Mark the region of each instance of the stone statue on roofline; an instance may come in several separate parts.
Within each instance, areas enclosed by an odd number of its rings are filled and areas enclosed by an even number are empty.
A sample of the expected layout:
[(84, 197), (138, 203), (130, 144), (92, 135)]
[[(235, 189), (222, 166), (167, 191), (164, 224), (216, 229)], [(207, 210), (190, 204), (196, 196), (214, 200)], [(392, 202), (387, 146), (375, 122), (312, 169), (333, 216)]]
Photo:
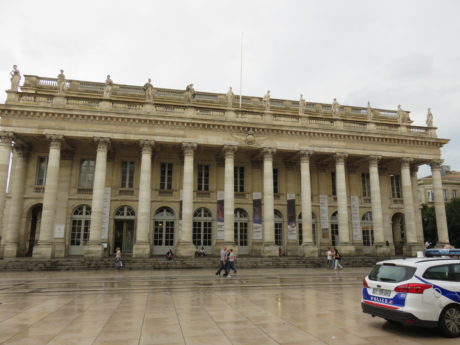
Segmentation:
[(194, 99), (196, 94), (195, 90), (193, 86), (193, 84), (188, 84), (186, 87), (185, 93), (184, 94), (185, 98), (185, 102), (189, 104), (191, 104), (193, 100)]
[(299, 115), (303, 115), (305, 111), (306, 103), (304, 97), (303, 99), (303, 94), (300, 95), (299, 104)]
[(337, 100), (338, 99), (334, 98), (332, 104), (332, 112), (333, 116), (338, 116), (340, 111), (340, 105)]
[(401, 105), (398, 105), (397, 113), (398, 121), (399, 123), (403, 123), (410, 122), (410, 119), (408, 113), (406, 111), (402, 110)]
[(433, 127), (433, 116), (431, 110), (431, 108), (428, 108), (427, 116), (426, 121), (427, 128), (428, 127)]
[(11, 77), (10, 79), (11, 83), (11, 87), (10, 90), (13, 91), (17, 92), (19, 88), (19, 84), (21, 79), (20, 71), (17, 69), (17, 65), (13, 65), (13, 69), (10, 73)]
[(270, 111), (270, 90), (268, 90), (264, 96), (262, 101), (263, 103), (263, 105), (265, 109), (265, 111)]
[(368, 100), (367, 109), (367, 116), (368, 120), (371, 120), (373, 117), (373, 112), (369, 101)]
[(153, 103), (154, 101), (154, 97), (156, 92), (151, 82), (151, 79), (149, 78), (147, 83), (145, 84), (143, 88), (145, 93), (146, 101), (150, 103)]
[(61, 68), (60, 73), (57, 77), (57, 90), (59, 95), (63, 95), (65, 91), (65, 77), (64, 72)]
[(228, 107), (232, 107), (233, 105), (235, 95), (234, 94), (231, 86), (230, 86), (228, 91), (226, 95), (227, 101), (227, 105)]
[(110, 98), (112, 93), (113, 83), (113, 82), (111, 79), (110, 75), (107, 75), (106, 82), (105, 80), (105, 85), (103, 97), (106, 98)]

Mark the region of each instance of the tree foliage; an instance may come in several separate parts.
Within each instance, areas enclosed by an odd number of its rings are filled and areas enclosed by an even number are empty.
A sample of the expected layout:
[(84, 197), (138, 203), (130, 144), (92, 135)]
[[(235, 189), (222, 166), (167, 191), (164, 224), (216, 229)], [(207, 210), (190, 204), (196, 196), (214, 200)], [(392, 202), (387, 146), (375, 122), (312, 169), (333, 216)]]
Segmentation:
[[(456, 198), (445, 204), (446, 212), (447, 223), (449, 235), (450, 244), (454, 245), (456, 248), (460, 248), (460, 198)], [(434, 206), (422, 205), (422, 213), (423, 229), (425, 240), (435, 244), (438, 240), (435, 209)]]

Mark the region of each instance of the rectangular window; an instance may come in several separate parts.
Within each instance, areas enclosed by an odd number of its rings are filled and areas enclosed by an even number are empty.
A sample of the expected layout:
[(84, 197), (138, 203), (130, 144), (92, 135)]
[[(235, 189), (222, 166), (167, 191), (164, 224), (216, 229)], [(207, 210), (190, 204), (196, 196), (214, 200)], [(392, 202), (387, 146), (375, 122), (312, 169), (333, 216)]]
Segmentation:
[(244, 167), (234, 167), (234, 192), (244, 192), (245, 190), (245, 180)]
[(132, 161), (122, 161), (121, 164), (121, 182), (120, 184), (121, 188), (133, 188), (133, 184), (134, 174), (135, 163)]
[(448, 200), (448, 190), (444, 189), (443, 188), (443, 193), (444, 201), (447, 202)]
[(273, 192), (275, 193), (279, 193), (279, 185), (278, 180), (279, 182), (278, 175), (278, 170), (279, 169), (275, 168), (273, 170)]
[(172, 188), (172, 184), (173, 164), (171, 163), (161, 163), (160, 185), (160, 190), (171, 190)]
[(80, 172), (79, 187), (84, 188), (93, 188), (94, 177), (95, 167), (95, 160), (93, 159), (83, 159), (82, 161), (81, 159)]
[(457, 190), (452, 190), (452, 198), (457, 198)]
[(42, 156), (37, 158), (37, 164), (36, 176), (35, 185), (37, 186), (43, 186), (45, 185), (46, 175), (47, 169), (48, 157)]
[(362, 232), (363, 244), (365, 246), (373, 246), (374, 242), (374, 234), (373, 230), (363, 228)]
[(427, 196), (428, 202), (434, 202), (434, 195), (432, 190), (427, 190)]
[(395, 199), (399, 199), (402, 197), (401, 188), (401, 179), (400, 175), (392, 175), (390, 176), (391, 182), (391, 190), (392, 198)]
[(197, 190), (200, 191), (209, 191), (209, 165), (198, 165), (198, 173)]
[(363, 173), (361, 174), (362, 186), (362, 196), (365, 197), (369, 198), (371, 196), (370, 181), (370, 174), (368, 173)]
[(336, 193), (336, 174), (337, 173), (333, 172), (331, 174), (331, 183), (332, 195), (334, 196), (338, 195)]

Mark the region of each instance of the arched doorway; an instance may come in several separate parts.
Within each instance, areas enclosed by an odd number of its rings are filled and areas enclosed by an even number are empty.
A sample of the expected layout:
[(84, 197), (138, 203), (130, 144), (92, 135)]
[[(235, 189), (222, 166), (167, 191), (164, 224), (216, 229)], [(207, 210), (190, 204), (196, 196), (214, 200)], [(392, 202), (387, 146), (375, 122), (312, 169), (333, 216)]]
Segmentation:
[(154, 222), (153, 245), (153, 255), (163, 255), (167, 253), (174, 245), (175, 221), (175, 216), (174, 212), (171, 208), (167, 207), (160, 207), (155, 213)]
[(331, 245), (334, 246), (338, 245), (339, 243), (339, 235), (338, 216), (338, 211), (336, 211), (332, 214), (330, 222), (331, 230)]
[(248, 233), (248, 215), (246, 211), (240, 208), (237, 208), (234, 213), (234, 240), (235, 244), (238, 248), (238, 253), (244, 255), (249, 254)]
[(71, 233), (70, 240), (69, 255), (83, 255), (85, 251), (86, 246), (89, 240), (91, 219), (91, 207), (88, 205), (78, 205), (72, 213)]
[(204, 247), (205, 253), (210, 255), (212, 251), (212, 214), (208, 209), (204, 208), (200, 208), (195, 211), (193, 218), (193, 228), (192, 239), (195, 246), (199, 248)]
[[(312, 211), (312, 225), (311, 223), (312, 229), (312, 240), (315, 245), (317, 244), (316, 222), (316, 217), (314, 213)], [(299, 245), (302, 245), (303, 241), (303, 236), (302, 217), (302, 213), (300, 213), (298, 217), (298, 225), (299, 233), (298, 237), (299, 241)]]
[(26, 241), (27, 250), (25, 256), (32, 256), (33, 252), (33, 248), (37, 241), (41, 223), (42, 210), (43, 206), (42, 204), (38, 204), (33, 206), (30, 210), (30, 226), (28, 234), (28, 238)]
[(392, 223), (393, 241), (395, 249), (395, 255), (403, 255), (403, 248), (406, 241), (405, 234), (405, 227), (404, 214), (400, 213), (395, 213), (392, 218)]
[(112, 249), (114, 253), (118, 246), (122, 251), (122, 253), (129, 254), (133, 252), (133, 247), (135, 239), (134, 227), (135, 223), (135, 211), (129, 206), (125, 205), (120, 207), (115, 211), (114, 220), (114, 245)]

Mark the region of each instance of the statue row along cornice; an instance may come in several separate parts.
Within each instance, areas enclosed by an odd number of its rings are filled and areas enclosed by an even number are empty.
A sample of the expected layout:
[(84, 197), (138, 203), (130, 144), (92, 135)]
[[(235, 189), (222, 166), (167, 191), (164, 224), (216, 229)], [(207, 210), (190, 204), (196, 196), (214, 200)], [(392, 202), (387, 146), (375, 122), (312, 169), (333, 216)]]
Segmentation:
[[(334, 118), (339, 118), (347, 114), (346, 108), (357, 108), (355, 107), (345, 107), (340, 105), (335, 97), (329, 106), (311, 102), (307, 104), (302, 94), (297, 102), (287, 100), (276, 100), (277, 107), (286, 102), (298, 110), (298, 115), (304, 115), (307, 109), (307, 105), (321, 105), (323, 109), (326, 107), (326, 113), (330, 112)], [(408, 112), (402, 109), (401, 105), (398, 105), (397, 111), (383, 111), (371, 108), (369, 101), (367, 107), (368, 108), (360, 110), (359, 114), (366, 114), (368, 120), (372, 120), (377, 114), (390, 113), (397, 119), (398, 123), (411, 123), (410, 117)], [(71, 86), (71, 81), (66, 80), (63, 70), (61, 68), (60, 72), (54, 82), (49, 78), (45, 78), (49, 83), (55, 87), (57, 95), (64, 96)], [(158, 89), (154, 87), (150, 78), (149, 78), (142, 88), (144, 95), (144, 101), (149, 104), (154, 104), (158, 94)], [(188, 84), (185, 89), (182, 95), (184, 104), (190, 106), (197, 100), (197, 93), (194, 88), (193, 84)], [(116, 88), (111, 76), (107, 75), (102, 91), (102, 99), (111, 99)], [(262, 105), (263, 111), (270, 112), (273, 105), (270, 90), (267, 91), (263, 97), (250, 98), (251, 100), (258, 99), (257, 103)], [(219, 96), (221, 100), (225, 100), (227, 108), (238, 108), (237, 99), (231, 86), (226, 94)], [(16, 64), (11, 72), (11, 85), (10, 92), (18, 92), (21, 76)], [(425, 124), (429, 127), (433, 127), (433, 116), (429, 107)], [(134, 87), (129, 87), (134, 90), (139, 87)], [(253, 106), (258, 106), (255, 104), (249, 103)], [(249, 97), (244, 96), (245, 100)]]

